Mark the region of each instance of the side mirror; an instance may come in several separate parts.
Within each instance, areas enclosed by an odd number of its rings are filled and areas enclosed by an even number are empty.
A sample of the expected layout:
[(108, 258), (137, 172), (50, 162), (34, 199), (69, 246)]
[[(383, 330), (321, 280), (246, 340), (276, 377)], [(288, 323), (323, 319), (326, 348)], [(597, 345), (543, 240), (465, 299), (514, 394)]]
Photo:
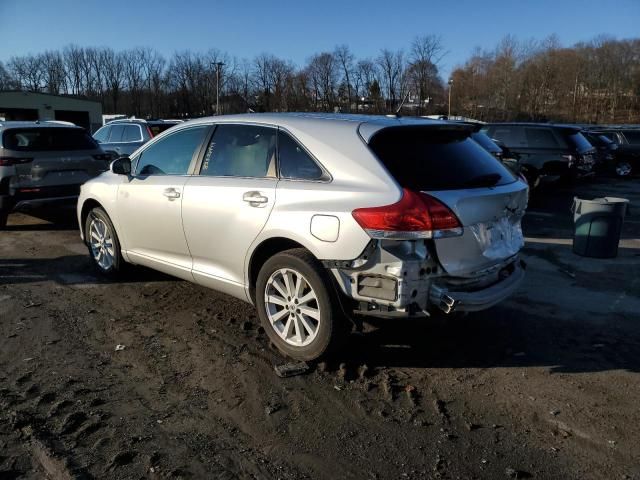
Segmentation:
[(126, 157), (121, 157), (113, 161), (110, 166), (111, 171), (115, 174), (124, 175), (129, 175), (131, 172), (131, 158), (124, 156)]

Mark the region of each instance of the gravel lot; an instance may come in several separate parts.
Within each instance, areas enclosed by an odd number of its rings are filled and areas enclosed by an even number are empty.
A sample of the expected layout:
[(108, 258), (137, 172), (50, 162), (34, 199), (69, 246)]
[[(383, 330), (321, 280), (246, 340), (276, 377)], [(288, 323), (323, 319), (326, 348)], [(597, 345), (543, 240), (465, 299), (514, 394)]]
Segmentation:
[(291, 478), (521, 478), (640, 479), (640, 210), (633, 210), (625, 225), (624, 240), (617, 260), (580, 259), (571, 252), (571, 223), (569, 209), (574, 192), (587, 198), (606, 194), (625, 197), (640, 206), (640, 180), (624, 181), (609, 179), (538, 192), (525, 219), (527, 278), (519, 292), (507, 302), (488, 311), (456, 320), (387, 321), (367, 324), (364, 331), (353, 335), (343, 355), (315, 366), (308, 374), (281, 380), (272, 369), (284, 360), (270, 347), (252, 308), (227, 296), (144, 269), (136, 269), (126, 282), (110, 283), (94, 274), (71, 212), (38, 211), (10, 216), (8, 231), (0, 232), (0, 478)]

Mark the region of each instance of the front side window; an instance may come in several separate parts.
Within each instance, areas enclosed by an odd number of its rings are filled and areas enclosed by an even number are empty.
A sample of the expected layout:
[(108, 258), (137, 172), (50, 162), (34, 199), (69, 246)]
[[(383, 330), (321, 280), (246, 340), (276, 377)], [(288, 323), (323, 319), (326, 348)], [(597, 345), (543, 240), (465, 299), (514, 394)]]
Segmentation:
[(141, 134), (140, 127), (136, 125), (126, 125), (124, 131), (122, 139), (123, 142), (137, 142), (142, 140)]
[(215, 132), (204, 157), (200, 174), (207, 176), (255, 177), (259, 178), (275, 176), (276, 130), (273, 128), (247, 125), (221, 124), (216, 127)]
[(640, 144), (640, 131), (634, 130), (628, 130), (630, 131), (625, 131), (624, 134), (629, 144), (636, 145)]
[(281, 178), (308, 180), (319, 180), (323, 178), (324, 172), (302, 147), (301, 145), (285, 132), (279, 131), (278, 136), (278, 154), (280, 174)]
[(146, 148), (139, 156), (136, 170), (138, 175), (186, 175), (194, 154), (200, 146), (206, 134), (208, 126), (197, 126), (199, 127), (188, 128), (177, 132), (162, 139)]
[(107, 141), (109, 137), (111, 127), (109, 126), (104, 126), (94, 133), (93, 137), (94, 139), (101, 143), (103, 143)]

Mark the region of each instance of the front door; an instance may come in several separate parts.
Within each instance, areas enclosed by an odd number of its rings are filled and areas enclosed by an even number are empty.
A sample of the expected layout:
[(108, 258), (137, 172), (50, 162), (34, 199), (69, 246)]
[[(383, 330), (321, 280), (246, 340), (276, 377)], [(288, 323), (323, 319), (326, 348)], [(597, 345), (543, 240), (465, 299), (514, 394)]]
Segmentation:
[(189, 177), (184, 188), (185, 193), (182, 206), (184, 230), (193, 260), (193, 275), (196, 282), (241, 298), (246, 298), (244, 291), (244, 264), (247, 251), (266, 223), (274, 204), (277, 180), (275, 167), (276, 129), (270, 127), (234, 124), (219, 124), (206, 150), (197, 174)]
[(167, 273), (191, 280), (191, 258), (183, 230), (181, 213), (184, 189), (190, 170), (208, 130), (209, 126), (196, 126), (179, 130), (151, 144), (133, 159), (134, 172), (129, 181), (122, 184), (118, 191), (117, 206), (124, 250), (133, 263), (145, 265)]

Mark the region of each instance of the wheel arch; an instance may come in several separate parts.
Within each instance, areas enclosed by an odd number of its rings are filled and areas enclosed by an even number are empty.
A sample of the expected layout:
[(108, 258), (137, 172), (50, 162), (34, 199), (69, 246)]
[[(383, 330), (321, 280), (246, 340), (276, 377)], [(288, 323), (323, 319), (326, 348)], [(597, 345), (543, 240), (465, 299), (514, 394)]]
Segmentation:
[(249, 299), (255, 304), (255, 288), (258, 274), (262, 266), (272, 256), (283, 251), (296, 248), (303, 248), (311, 253), (317, 260), (317, 258), (308, 247), (295, 240), (285, 237), (278, 236), (265, 239), (256, 246), (251, 253), (247, 265), (247, 286)]
[(106, 211), (105, 207), (97, 200), (93, 198), (88, 198), (83, 202), (79, 220), (79, 227), (81, 232), (82, 238), (86, 244), (85, 232), (85, 227), (86, 221), (90, 211), (94, 208), (99, 207)]

